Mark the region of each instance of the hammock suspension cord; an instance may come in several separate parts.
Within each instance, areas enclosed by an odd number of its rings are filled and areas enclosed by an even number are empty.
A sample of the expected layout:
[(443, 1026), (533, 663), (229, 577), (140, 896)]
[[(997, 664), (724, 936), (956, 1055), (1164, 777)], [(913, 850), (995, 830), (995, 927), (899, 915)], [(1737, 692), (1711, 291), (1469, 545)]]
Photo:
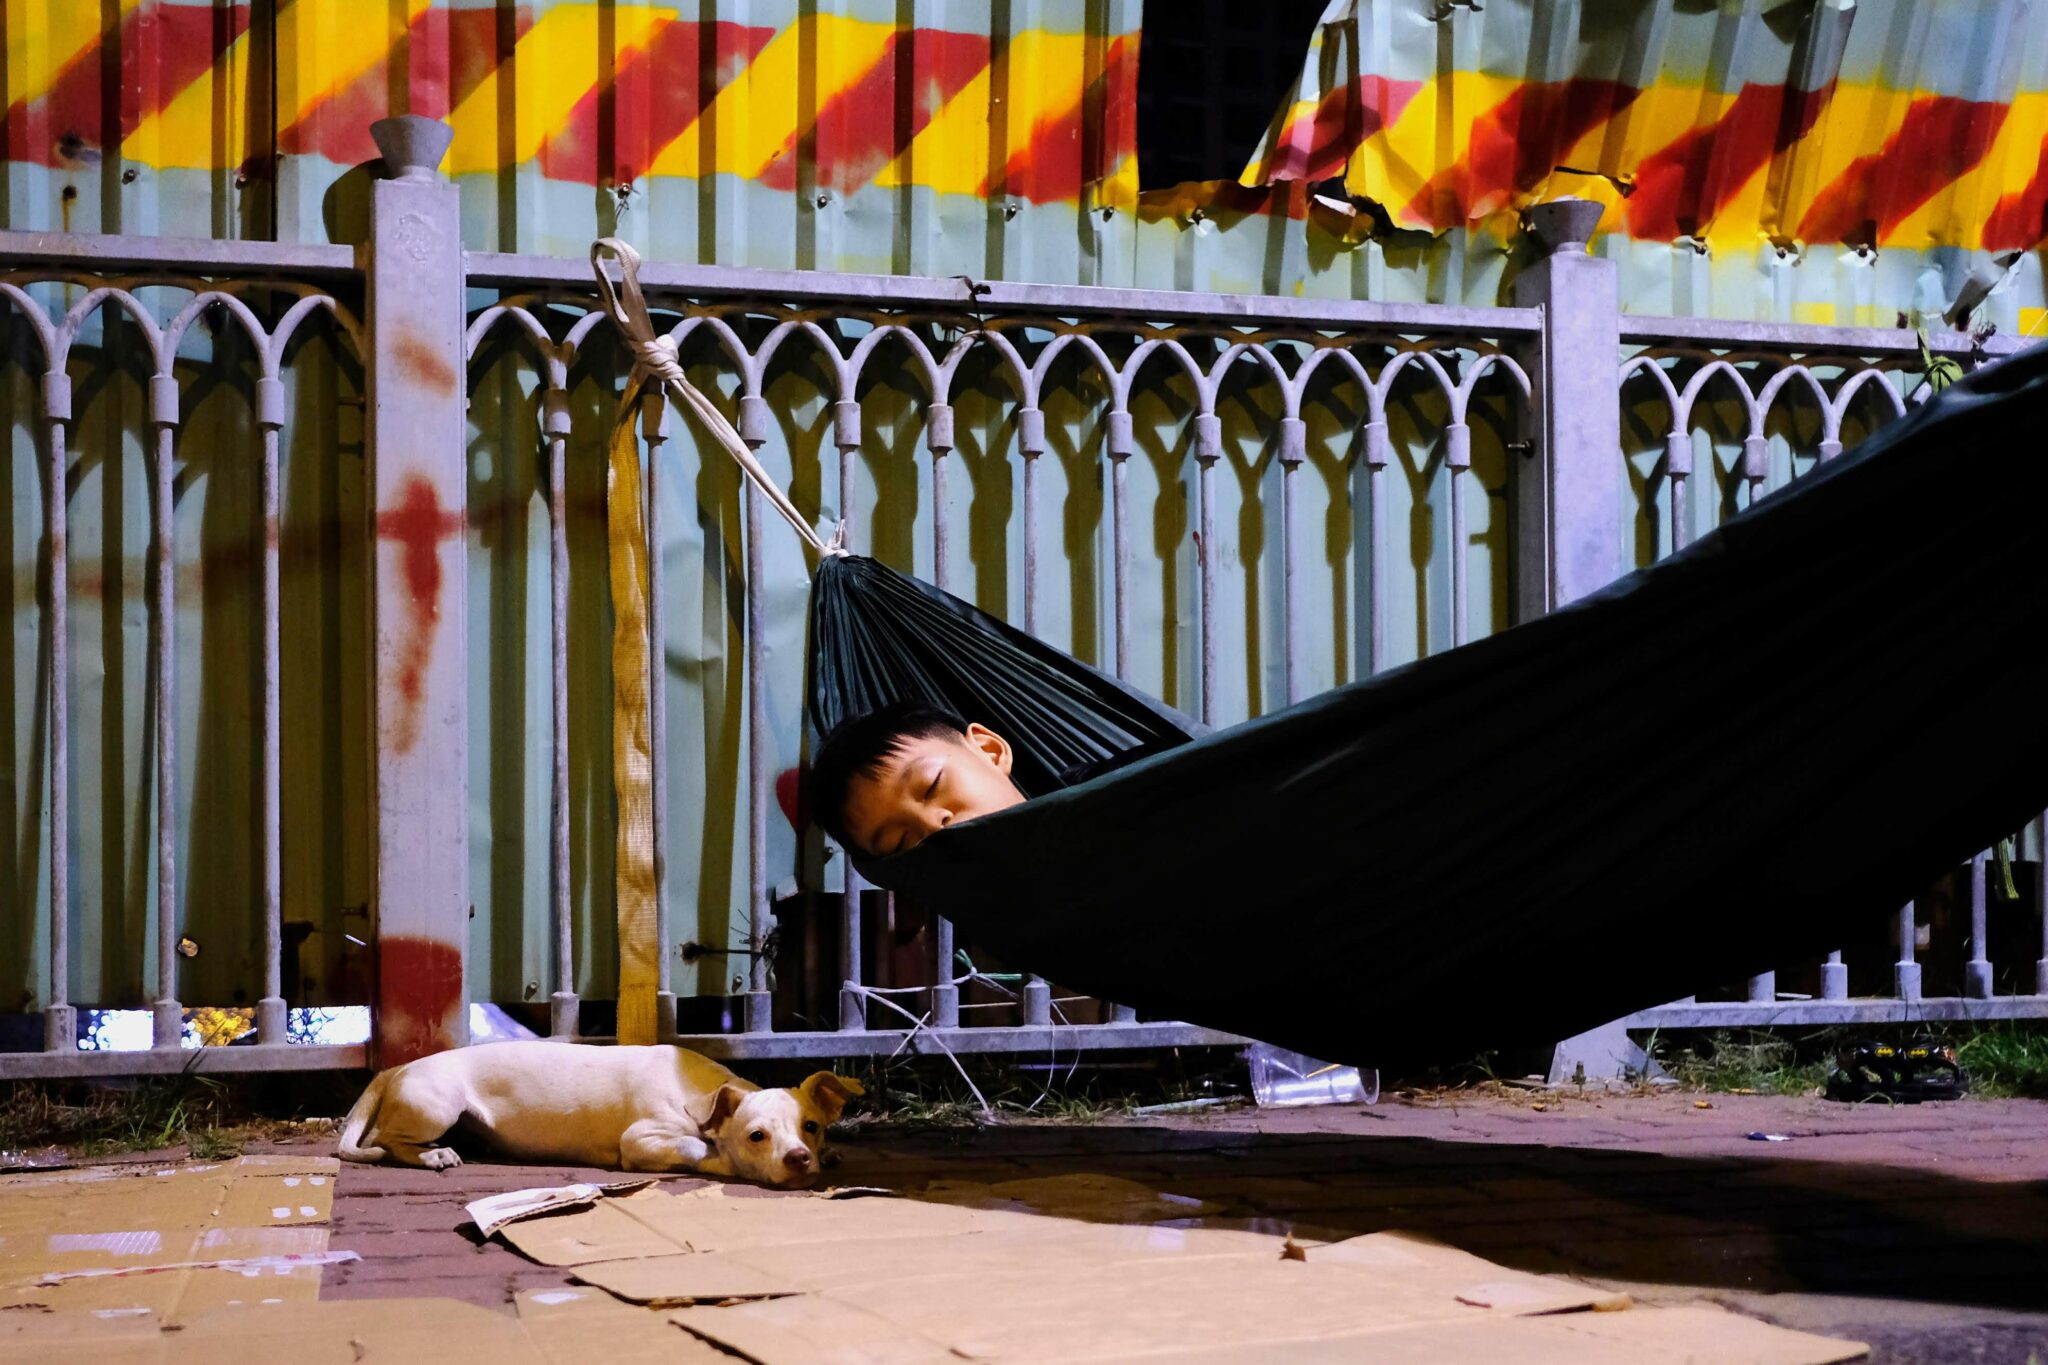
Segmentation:
[[(607, 311), (636, 355), (635, 371), (655, 377), (704, 424), (770, 504), (808, 546), (821, 556), (845, 555), (843, 522), (829, 541), (821, 537), (768, 472), (720, 409), (688, 380), (679, 362), (676, 338), (655, 334), (639, 279), (640, 256), (631, 245), (616, 237), (593, 242), (591, 263)], [(622, 278), (616, 289), (603, 261), (607, 254), (619, 260)], [(635, 386), (628, 382), (629, 397)]]

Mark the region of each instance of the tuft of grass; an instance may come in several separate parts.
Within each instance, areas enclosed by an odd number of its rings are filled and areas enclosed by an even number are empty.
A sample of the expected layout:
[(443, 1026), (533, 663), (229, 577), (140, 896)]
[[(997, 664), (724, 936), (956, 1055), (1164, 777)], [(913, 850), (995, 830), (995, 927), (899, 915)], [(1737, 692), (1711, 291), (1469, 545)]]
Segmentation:
[(1958, 1048), (1958, 1060), (1969, 1076), (1972, 1092), (1986, 1098), (2019, 1097), (2048, 1099), (2048, 1025), (2001, 1021), (1964, 1030), (1951, 1030), (1948, 1040)]
[(1725, 1093), (1742, 1092), (1766, 1095), (1803, 1095), (1817, 1092), (1825, 1084), (1832, 1048), (1817, 1056), (1811, 1039), (1799, 1039), (1761, 1030), (1718, 1030), (1704, 1037), (1695, 1036), (1681, 1040), (1659, 1038), (1653, 1043), (1655, 1060), (1685, 1089)]
[(1684, 1088), (1713, 1092), (1794, 1095), (1815, 1093), (1824, 1086), (1837, 1052), (1855, 1041), (1867, 1039), (1903, 1044), (1927, 1040), (1953, 1045), (1967, 1075), (1971, 1095), (1984, 1098), (2030, 1097), (2048, 1098), (2048, 1024), (2026, 1021), (1849, 1027), (1837, 1026), (1803, 1031), (1729, 1030), (1653, 1037), (1648, 1046), (1651, 1053)]
[[(846, 1121), (854, 1124), (957, 1129), (981, 1127), (993, 1122), (1035, 1120), (1085, 1125), (1131, 1114), (1137, 1107), (1236, 1093), (1244, 1087), (1241, 1061), (1217, 1074), (1189, 1072), (1180, 1053), (1111, 1062), (1088, 1059), (1051, 1071), (1023, 1069), (1016, 1060), (982, 1056), (961, 1057), (966, 1077), (942, 1058), (892, 1059), (843, 1072), (861, 1080), (868, 1092), (849, 1107)], [(969, 1080), (989, 1106), (984, 1110), (967, 1084)]]
[(214, 1077), (188, 1075), (147, 1079), (136, 1083), (18, 1082), (0, 1088), (0, 1153), (54, 1151), (63, 1156), (88, 1159), (184, 1147), (193, 1159), (216, 1160), (236, 1156), (250, 1143), (307, 1131), (309, 1125), (295, 1116), (285, 1117), (277, 1105), (262, 1103), (266, 1096)]

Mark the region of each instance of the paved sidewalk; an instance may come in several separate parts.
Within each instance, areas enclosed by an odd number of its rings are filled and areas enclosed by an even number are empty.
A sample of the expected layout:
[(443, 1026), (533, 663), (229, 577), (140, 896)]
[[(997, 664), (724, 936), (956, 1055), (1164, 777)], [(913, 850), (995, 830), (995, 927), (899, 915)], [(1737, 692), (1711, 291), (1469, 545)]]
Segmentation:
[[(1216, 1220), (1332, 1236), (1395, 1228), (1424, 1232), (1510, 1267), (1580, 1276), (1657, 1305), (1706, 1300), (1784, 1325), (1872, 1342), (1875, 1362), (2026, 1362), (2033, 1351), (2048, 1365), (2048, 1102), (1980, 1101), (1899, 1108), (1842, 1106), (1815, 1099), (1717, 1096), (1702, 1110), (1691, 1095), (1662, 1094), (1596, 1099), (1541, 1097), (1286, 1111), (1239, 1110), (1141, 1117), (1093, 1125), (1028, 1122), (981, 1130), (854, 1129), (841, 1140), (834, 1180), (917, 1192), (934, 1180), (1000, 1180), (1081, 1172), (1108, 1173), (1209, 1204)], [(519, 1289), (564, 1285), (570, 1278), (475, 1237), (460, 1205), (490, 1192), (604, 1176), (602, 1172), (473, 1163), (449, 1174), (345, 1165), (334, 1206), (332, 1246), (360, 1251), (363, 1261), (329, 1270), (324, 1298), (440, 1295), (498, 1307)], [(1782, 1144), (1748, 1140), (1751, 1130), (1786, 1135)]]

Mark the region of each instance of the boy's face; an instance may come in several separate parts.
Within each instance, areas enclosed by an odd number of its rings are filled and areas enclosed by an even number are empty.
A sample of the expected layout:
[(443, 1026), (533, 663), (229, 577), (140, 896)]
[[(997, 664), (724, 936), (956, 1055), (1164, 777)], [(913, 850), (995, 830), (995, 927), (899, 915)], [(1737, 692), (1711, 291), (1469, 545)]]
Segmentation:
[(1012, 755), (1007, 741), (977, 722), (963, 735), (955, 734), (911, 739), (884, 760), (877, 776), (856, 775), (847, 790), (845, 829), (856, 848), (871, 856), (887, 856), (906, 851), (944, 827), (1019, 804), (1025, 799), (1010, 778)]

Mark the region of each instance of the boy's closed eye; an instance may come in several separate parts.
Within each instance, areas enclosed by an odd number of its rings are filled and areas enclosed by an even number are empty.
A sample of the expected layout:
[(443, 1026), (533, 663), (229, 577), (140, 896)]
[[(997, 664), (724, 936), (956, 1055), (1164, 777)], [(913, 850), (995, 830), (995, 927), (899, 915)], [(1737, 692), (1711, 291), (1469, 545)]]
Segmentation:
[(937, 831), (1016, 804), (1024, 798), (1009, 778), (1009, 745), (984, 726), (973, 725), (961, 730), (942, 729), (935, 733), (891, 737), (871, 766), (852, 768), (844, 787), (842, 814), (849, 842), (880, 857), (908, 852)]

